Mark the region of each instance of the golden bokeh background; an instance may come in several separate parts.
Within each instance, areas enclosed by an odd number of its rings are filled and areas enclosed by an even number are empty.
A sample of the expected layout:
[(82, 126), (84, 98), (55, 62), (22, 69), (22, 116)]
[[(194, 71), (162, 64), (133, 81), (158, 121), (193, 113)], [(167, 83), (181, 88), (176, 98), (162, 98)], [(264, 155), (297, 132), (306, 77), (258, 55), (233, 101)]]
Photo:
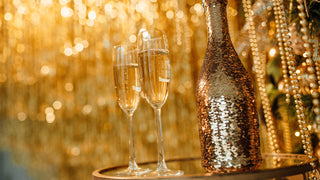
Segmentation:
[[(165, 155), (167, 159), (178, 157), (196, 157), (200, 156), (195, 103), (195, 86), (206, 47), (206, 27), (201, 0), (0, 0), (0, 133), (0, 149), (10, 151), (15, 163), (24, 167), (32, 178), (37, 179), (63, 180), (72, 179), (90, 179), (92, 171), (98, 168), (128, 163), (128, 124), (124, 114), (117, 104), (115, 97), (112, 68), (112, 47), (123, 42), (135, 43), (140, 29), (158, 28), (165, 31), (168, 35), (172, 70), (171, 81), (168, 99), (162, 110)], [(138, 162), (157, 160), (156, 143), (156, 128), (152, 108), (142, 99), (134, 115), (136, 155)], [(251, 72), (250, 59), (247, 59), (249, 46), (246, 36), (240, 2), (233, 0), (229, 0), (228, 13), (230, 32), (235, 45), (247, 69)], [(267, 3), (259, 8), (265, 13)], [(274, 35), (274, 31), (267, 31), (267, 35)]]

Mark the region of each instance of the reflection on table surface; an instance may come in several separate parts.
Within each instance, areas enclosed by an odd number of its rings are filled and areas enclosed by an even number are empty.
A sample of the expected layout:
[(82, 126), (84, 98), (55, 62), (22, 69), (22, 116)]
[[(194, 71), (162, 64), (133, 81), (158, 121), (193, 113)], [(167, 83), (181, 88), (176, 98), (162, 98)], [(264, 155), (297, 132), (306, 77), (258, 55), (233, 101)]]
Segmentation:
[[(234, 178), (241, 177), (240, 179), (247, 178), (252, 179), (255, 175), (261, 177), (271, 178), (275, 177), (284, 177), (299, 174), (303, 174), (314, 169), (317, 169), (319, 165), (317, 158), (309, 159), (306, 155), (296, 154), (263, 154), (263, 161), (259, 169), (253, 172), (239, 173), (231, 173), (226, 176)], [(184, 171), (184, 176), (179, 178), (190, 177), (196, 178), (205, 177), (210, 177), (211, 180), (213, 177), (217, 177), (222, 178), (222, 175), (212, 175), (207, 173), (202, 169), (201, 164), (201, 158), (187, 158), (183, 159), (167, 160), (167, 166), (172, 169), (179, 169)], [(96, 179), (112, 179), (114, 178), (119, 179), (122, 177), (116, 176), (116, 172), (127, 167), (125, 164), (124, 166), (120, 166), (102, 169), (98, 170), (93, 173), (93, 177)], [(149, 162), (145, 163), (141, 163), (141, 167), (145, 167), (153, 169), (157, 168), (156, 167), (156, 162)], [(317, 167), (313, 168), (310, 164), (311, 162), (315, 163)], [(139, 177), (133, 177), (128, 178), (131, 179), (139, 179)], [(125, 180), (129, 177), (123, 177)], [(144, 179), (149, 177), (140, 177)]]

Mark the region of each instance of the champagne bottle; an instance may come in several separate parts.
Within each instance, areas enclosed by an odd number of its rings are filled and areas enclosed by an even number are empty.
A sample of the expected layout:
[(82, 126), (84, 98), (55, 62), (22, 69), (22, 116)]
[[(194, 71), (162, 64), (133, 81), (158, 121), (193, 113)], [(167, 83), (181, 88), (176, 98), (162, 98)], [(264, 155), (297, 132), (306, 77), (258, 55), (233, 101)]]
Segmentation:
[(259, 134), (259, 121), (255, 103), (255, 97), (252, 83), (248, 74), (241, 62), (233, 46), (228, 30), (227, 16), (226, 14), (227, 0), (203, 0), (208, 33), (208, 41), (205, 56), (197, 84), (196, 95), (197, 111), (201, 152), (201, 162), (202, 166), (207, 172), (214, 173), (221, 173), (251, 171), (257, 168), (261, 163), (261, 158)]

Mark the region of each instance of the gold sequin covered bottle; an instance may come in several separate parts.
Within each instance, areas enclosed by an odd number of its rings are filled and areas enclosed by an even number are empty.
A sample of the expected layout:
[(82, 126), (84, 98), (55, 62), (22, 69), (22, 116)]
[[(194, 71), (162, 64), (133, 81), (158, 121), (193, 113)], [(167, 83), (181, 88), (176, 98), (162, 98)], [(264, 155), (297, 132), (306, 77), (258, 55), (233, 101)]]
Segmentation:
[(228, 30), (227, 16), (226, 14), (227, 0), (203, 0), (208, 30), (208, 41), (207, 48), (197, 85), (196, 96), (199, 132), (201, 147), (202, 166), (207, 172), (214, 173), (236, 172), (249, 171), (256, 169), (261, 163), (261, 158), (259, 134), (259, 121), (255, 103), (254, 91), (252, 83), (248, 74), (241, 62), (232, 44)]

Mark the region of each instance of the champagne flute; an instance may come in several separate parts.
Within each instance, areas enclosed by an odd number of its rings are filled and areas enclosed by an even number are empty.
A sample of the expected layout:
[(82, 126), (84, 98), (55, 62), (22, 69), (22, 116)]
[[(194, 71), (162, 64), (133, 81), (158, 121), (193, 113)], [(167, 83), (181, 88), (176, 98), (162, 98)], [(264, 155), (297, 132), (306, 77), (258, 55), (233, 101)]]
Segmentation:
[(141, 88), (139, 80), (139, 76), (137, 58), (136, 48), (133, 46), (124, 44), (126, 45), (119, 45), (114, 47), (113, 52), (113, 67), (115, 87), (117, 98), (118, 103), (122, 110), (126, 113), (129, 124), (129, 131), (130, 135), (129, 140), (129, 167), (123, 171), (117, 172), (117, 175), (134, 176), (138, 176), (142, 175), (151, 171), (152, 170), (147, 169), (143, 169), (138, 166), (135, 159), (134, 143), (133, 120), (133, 114), (137, 107), (140, 99), (139, 95)]
[(144, 30), (139, 33), (138, 38), (138, 52), (140, 79), (144, 95), (147, 101), (152, 107), (154, 110), (157, 127), (157, 139), (158, 161), (157, 169), (150, 173), (146, 175), (151, 176), (172, 176), (183, 175), (183, 171), (179, 170), (171, 170), (167, 168), (165, 161), (163, 143), (162, 129), (161, 120), (161, 108), (166, 101), (168, 94), (168, 88), (170, 80), (170, 63), (168, 45), (166, 36), (164, 32), (159, 30)]

